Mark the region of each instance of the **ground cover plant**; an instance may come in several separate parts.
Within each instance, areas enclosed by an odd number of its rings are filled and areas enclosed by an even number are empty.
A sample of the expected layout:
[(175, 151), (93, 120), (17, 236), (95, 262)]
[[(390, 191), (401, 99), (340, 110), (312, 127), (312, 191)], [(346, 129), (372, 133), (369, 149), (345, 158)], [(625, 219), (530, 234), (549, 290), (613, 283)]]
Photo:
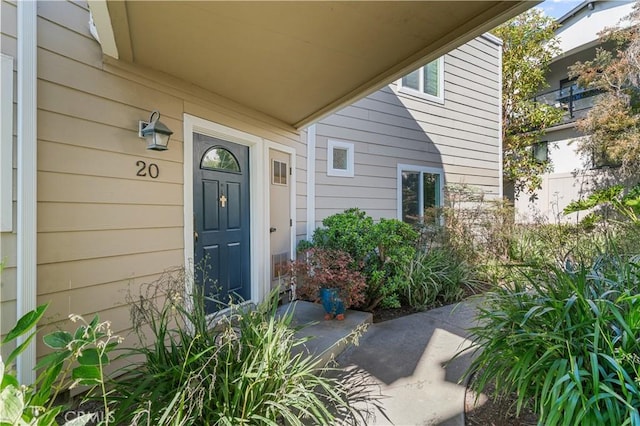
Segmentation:
[(44, 336), (43, 341), (52, 351), (37, 363), (38, 374), (33, 385), (19, 384), (12, 363), (21, 354), (36, 335), (34, 328), (47, 309), (47, 305), (42, 305), (21, 317), (13, 328), (2, 341), (2, 345), (9, 343), (21, 336), (26, 336), (23, 341), (10, 353), (5, 362), (0, 358), (0, 424), (20, 426), (25, 425), (35, 425), (48, 426), (57, 424), (57, 418), (68, 406), (58, 400), (58, 396), (69, 388), (81, 386), (97, 389), (100, 395), (99, 412), (73, 416), (63, 419), (65, 426), (82, 426), (92, 421), (98, 421), (104, 425), (113, 424), (111, 415), (112, 403), (107, 393), (105, 368), (110, 362), (109, 355), (122, 340), (111, 333), (109, 321), (101, 322), (96, 315), (90, 323), (77, 315), (70, 316), (71, 321), (81, 323), (73, 334), (65, 331), (55, 331)]
[(478, 354), (466, 375), (477, 374), (472, 385), (478, 394), (490, 383), (495, 385), (495, 397), (512, 393), (517, 393), (517, 412), (529, 403), (539, 417), (539, 423), (547, 425), (639, 425), (640, 389), (639, 370), (640, 338), (640, 260), (639, 256), (627, 258), (611, 254), (598, 257), (591, 265), (543, 268), (526, 275), (526, 280), (499, 287), (485, 295), (485, 304), (480, 308), (478, 317), (480, 325), (470, 330)]
[(313, 424), (333, 424), (334, 412), (345, 411), (344, 390), (337, 381), (324, 375), (325, 370), (300, 347), (307, 339), (296, 338), (290, 325), (291, 314), (275, 316), (278, 294), (274, 293), (259, 306), (233, 305), (222, 315), (206, 315), (205, 295), (195, 285), (189, 292), (184, 288), (189, 279), (182, 272), (166, 273), (161, 279), (146, 286), (141, 295), (132, 299), (133, 324), (140, 340), (140, 347), (134, 351), (143, 360), (130, 368), (115, 384), (118, 401), (115, 413), (117, 421), (124, 424), (173, 425), (207, 424), (214, 425), (277, 425), (281, 424), (300, 425), (307, 421)]

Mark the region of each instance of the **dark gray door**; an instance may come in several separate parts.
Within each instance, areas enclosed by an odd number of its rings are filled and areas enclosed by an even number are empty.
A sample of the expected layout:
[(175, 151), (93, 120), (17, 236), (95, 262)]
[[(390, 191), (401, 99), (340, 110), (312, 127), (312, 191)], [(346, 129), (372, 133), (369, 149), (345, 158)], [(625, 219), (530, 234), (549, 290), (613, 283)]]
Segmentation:
[(193, 137), (194, 143), (194, 237), (195, 251), (194, 255), (196, 284), (204, 285), (205, 295), (213, 297), (216, 301), (207, 301), (207, 312), (213, 312), (225, 307), (231, 297), (236, 301), (250, 299), (250, 240), (249, 147), (194, 133)]

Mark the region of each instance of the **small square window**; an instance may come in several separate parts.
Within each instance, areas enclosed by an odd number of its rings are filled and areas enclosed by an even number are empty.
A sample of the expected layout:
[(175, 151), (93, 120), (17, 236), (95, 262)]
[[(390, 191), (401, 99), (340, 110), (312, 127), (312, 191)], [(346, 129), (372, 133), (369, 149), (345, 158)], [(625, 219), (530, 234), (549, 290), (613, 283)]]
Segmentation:
[(621, 166), (621, 161), (617, 159), (604, 147), (603, 149), (599, 150), (592, 150), (592, 169), (611, 168), (617, 168)]
[(327, 149), (328, 149), (327, 156), (327, 175), (331, 176), (350, 177), (354, 177), (354, 146), (352, 143), (330, 140), (329, 139)]
[(535, 143), (531, 146), (533, 159), (534, 158), (536, 162), (542, 163), (547, 162), (549, 159), (548, 146), (548, 142), (544, 141)]

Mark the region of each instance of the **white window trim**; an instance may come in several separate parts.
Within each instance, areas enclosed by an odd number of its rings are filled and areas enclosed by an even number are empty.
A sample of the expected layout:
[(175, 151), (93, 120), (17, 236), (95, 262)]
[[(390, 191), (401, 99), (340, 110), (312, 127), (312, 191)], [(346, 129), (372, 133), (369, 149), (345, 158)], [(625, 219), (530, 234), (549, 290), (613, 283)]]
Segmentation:
[(9, 232), (13, 231), (13, 210), (12, 199), (13, 177), (13, 93), (14, 89), (13, 84), (13, 58), (4, 54), (0, 54), (0, 121), (2, 124), (0, 127), (0, 232)]
[[(333, 140), (328, 140), (327, 147), (327, 176), (348, 177), (354, 177), (354, 144), (346, 142)], [(333, 168), (333, 152), (334, 148), (343, 149), (347, 150), (347, 170)]]
[[(409, 171), (420, 172), (439, 175), (440, 179), (440, 184), (439, 205), (436, 207), (443, 207), (444, 203), (444, 188), (445, 184), (444, 177), (444, 171), (442, 168), (438, 168), (423, 166), (404, 164), (397, 164), (397, 219), (402, 221), (402, 171)], [(419, 211), (424, 212), (424, 198), (419, 196)], [(419, 194), (423, 193), (422, 187), (423, 183), (423, 179), (419, 179)]]
[[(402, 85), (402, 77), (397, 82), (397, 87), (399, 92), (418, 97), (423, 99), (441, 104), (444, 104), (444, 71), (445, 65), (444, 60), (444, 56), (436, 59), (439, 63), (438, 86), (438, 95), (436, 96), (426, 93), (420, 90), (416, 90)], [(423, 79), (421, 75), (419, 80), (421, 87), (423, 84)], [(425, 64), (424, 66), (419, 68), (422, 74), (424, 69)]]

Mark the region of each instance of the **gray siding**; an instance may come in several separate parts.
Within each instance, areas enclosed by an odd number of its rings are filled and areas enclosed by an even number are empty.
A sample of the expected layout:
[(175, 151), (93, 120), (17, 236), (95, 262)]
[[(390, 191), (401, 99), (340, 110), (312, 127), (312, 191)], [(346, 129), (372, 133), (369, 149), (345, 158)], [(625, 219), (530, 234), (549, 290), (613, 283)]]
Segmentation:
[[(466, 183), (497, 197), (499, 190), (499, 113), (500, 74), (499, 63), (500, 47), (481, 36), (446, 55), (444, 59), (444, 103), (433, 102), (399, 91), (395, 83), (321, 121), (317, 124), (316, 167), (316, 224), (325, 217), (350, 207), (359, 207), (375, 218), (397, 218), (397, 164), (411, 164), (444, 169), (446, 183)], [(353, 143), (355, 150), (355, 173), (353, 178), (327, 176), (327, 143), (329, 139)]]

